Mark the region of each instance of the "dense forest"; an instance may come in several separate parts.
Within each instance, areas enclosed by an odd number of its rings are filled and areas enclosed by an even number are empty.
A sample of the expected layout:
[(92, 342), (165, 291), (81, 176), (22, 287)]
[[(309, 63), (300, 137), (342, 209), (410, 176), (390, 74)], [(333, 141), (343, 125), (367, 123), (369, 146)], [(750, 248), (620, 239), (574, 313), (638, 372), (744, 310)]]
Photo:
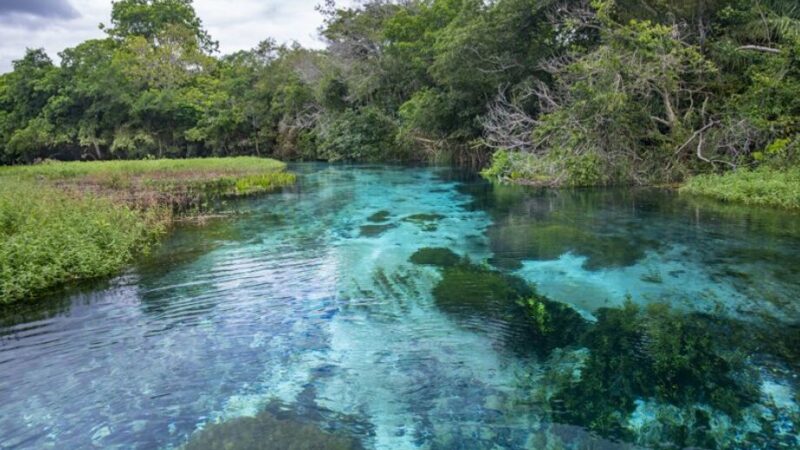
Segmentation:
[(59, 66), (42, 49), (29, 49), (0, 80), (0, 163), (30, 163), (45, 159), (92, 160), (241, 155), (258, 155), (300, 160), (391, 161), (435, 160), (490, 167), (483, 172), (498, 179), (556, 185), (652, 184), (682, 181), (689, 175), (762, 165), (780, 169), (797, 166), (800, 130), (800, 7), (794, 0), (369, 0), (345, 9), (329, 0), (318, 7), (325, 20), (320, 32), (328, 45), (323, 51), (278, 44), (268, 38), (252, 50), (222, 56), (188, 0), (115, 0), (105, 36), (62, 51)]

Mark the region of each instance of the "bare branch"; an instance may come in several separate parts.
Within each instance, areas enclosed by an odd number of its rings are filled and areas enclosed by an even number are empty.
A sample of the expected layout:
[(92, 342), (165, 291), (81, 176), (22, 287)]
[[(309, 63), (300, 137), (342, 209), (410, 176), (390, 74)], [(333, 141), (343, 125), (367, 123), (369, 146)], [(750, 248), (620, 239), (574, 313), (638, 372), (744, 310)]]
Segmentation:
[(744, 51), (754, 51), (770, 53), (775, 54), (780, 54), (781, 50), (774, 48), (762, 46), (754, 45), (744, 45), (746, 46), (741, 46), (737, 48), (737, 50)]

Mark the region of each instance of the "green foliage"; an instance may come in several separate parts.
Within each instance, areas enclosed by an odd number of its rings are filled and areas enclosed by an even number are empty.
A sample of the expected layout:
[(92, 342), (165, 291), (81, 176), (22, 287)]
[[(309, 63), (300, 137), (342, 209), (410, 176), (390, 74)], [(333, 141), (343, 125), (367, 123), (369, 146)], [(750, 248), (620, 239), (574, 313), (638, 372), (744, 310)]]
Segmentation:
[(738, 202), (751, 205), (773, 206), (791, 209), (800, 209), (800, 168), (791, 168), (784, 170), (777, 170), (764, 167), (756, 170), (741, 170), (721, 175), (702, 175), (691, 178), (681, 189), (681, 193), (706, 196), (729, 202)]
[[(481, 175), (490, 180), (501, 180), (508, 175), (509, 175), (513, 167), (513, 164), (511, 160), (511, 152), (504, 150), (499, 150), (492, 155), (491, 164), (489, 167), (485, 168), (481, 171)], [(514, 178), (512, 174), (512, 179)]]
[(224, 159), (201, 159), (63, 163), (53, 162), (30, 166), (0, 167), (0, 295), (0, 304), (35, 298), (48, 290), (70, 282), (106, 276), (119, 272), (136, 255), (146, 251), (167, 228), (175, 212), (195, 213), (208, 208), (209, 202), (220, 197), (251, 194), (271, 190), (294, 183), (295, 175), (284, 171), (285, 165), (277, 161), (255, 158), (228, 158)]
[(113, 2), (107, 38), (90, 40), (63, 51), (59, 67), (41, 50), (31, 50), (0, 78), (0, 164), (30, 163), (43, 158), (92, 160), (241, 155), (336, 161), (403, 161), (424, 159), (485, 166), (492, 151), (498, 152), (484, 175), (496, 181), (554, 186), (679, 183), (692, 175), (761, 165), (783, 170), (798, 165), (797, 137), (800, 132), (800, 10), (781, 0), (601, 0), (581, 2), (522, 0), (412, 0), (405, 2), (369, 0), (347, 8), (325, 3), (322, 33), (329, 45), (324, 51), (281, 45), (268, 38), (252, 49), (216, 58), (215, 46), (189, 0), (123, 0)]
[(370, 107), (358, 111), (354, 110), (348, 110), (334, 117), (333, 122), (323, 128), (320, 134), (319, 151), (318, 156), (329, 161), (346, 160), (375, 161), (396, 159), (397, 155), (393, 153), (396, 128), (393, 120), (376, 108)]
[(201, 20), (197, 17), (191, 0), (117, 0), (112, 2), (111, 27), (104, 27), (109, 35), (122, 39), (132, 36), (141, 36), (151, 40), (156, 40), (161, 33), (166, 29), (177, 25), (190, 31), (204, 49), (210, 52), (216, 50), (218, 46), (203, 29)]
[(34, 182), (4, 178), (0, 182), (0, 232), (3, 241), (0, 247), (0, 304), (31, 298), (51, 288), (67, 282), (107, 276), (116, 273), (128, 263), (134, 254), (145, 251), (157, 236), (165, 230), (164, 212), (154, 209), (142, 213), (108, 199), (84, 197), (63, 192), (52, 187)]

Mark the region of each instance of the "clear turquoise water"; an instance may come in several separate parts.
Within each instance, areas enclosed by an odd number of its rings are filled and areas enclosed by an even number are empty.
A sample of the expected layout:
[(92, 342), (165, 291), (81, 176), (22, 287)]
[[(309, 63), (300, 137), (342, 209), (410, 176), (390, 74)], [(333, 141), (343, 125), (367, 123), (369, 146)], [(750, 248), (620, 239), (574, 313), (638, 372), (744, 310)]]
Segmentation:
[[(297, 165), (302, 180), (295, 189), (230, 205), (241, 214), (203, 227), (185, 226), (171, 235), (156, 253), (113, 281), (57, 294), (36, 306), (0, 310), (0, 449), (85, 448), (155, 449), (212, 447), (210, 424), (232, 442), (254, 441), (242, 417), (260, 417), (262, 433), (278, 419), (283, 438), (305, 444), (315, 437), (311, 429), (355, 439), (366, 449), (497, 449), (658, 447), (793, 448), (799, 447), (798, 348), (800, 338), (800, 217), (794, 214), (704, 202), (657, 190), (546, 191), (492, 186), (468, 175), (437, 168)], [(539, 293), (575, 308), (589, 328), (603, 323), (603, 308), (621, 308), (628, 301), (638, 305), (667, 304), (675, 314), (707, 321), (713, 342), (744, 335), (751, 344), (733, 356), (729, 347), (723, 357), (742, 360), (728, 375), (751, 390), (734, 413), (721, 411), (707, 398), (671, 401), (655, 395), (618, 408), (616, 432), (559, 407), (564, 385), (586, 378), (594, 343), (584, 340), (543, 352), (518, 331), (519, 314), (449, 302), (446, 307), (432, 295), (445, 273), (437, 267), (410, 263), (409, 256), (424, 247), (444, 247), (489, 271), (516, 276), (536, 285)], [(652, 348), (643, 342), (635, 357), (653, 360)], [(478, 288), (467, 279), (461, 287), (467, 297)], [(577, 405), (598, 400), (584, 395)], [(679, 381), (677, 391), (691, 392)], [(382, 210), (389, 215), (369, 219)]]

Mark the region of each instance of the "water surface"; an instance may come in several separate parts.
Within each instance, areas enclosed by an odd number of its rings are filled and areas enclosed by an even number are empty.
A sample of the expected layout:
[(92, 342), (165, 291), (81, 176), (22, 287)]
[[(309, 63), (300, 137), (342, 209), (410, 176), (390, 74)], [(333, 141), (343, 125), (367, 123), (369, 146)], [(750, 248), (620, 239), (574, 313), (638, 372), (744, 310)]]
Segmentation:
[[(85, 448), (154, 449), (218, 447), (228, 441), (243, 447), (269, 441), (277, 449), (326, 441), (331, 448), (410, 449), (658, 448), (790, 448), (800, 446), (798, 398), (800, 331), (800, 217), (794, 214), (700, 201), (657, 190), (594, 190), (552, 191), (490, 185), (470, 175), (439, 168), (299, 165), (300, 185), (282, 193), (233, 203), (237, 216), (200, 227), (184, 226), (166, 239), (163, 246), (124, 275), (102, 285), (54, 295), (36, 306), (0, 310), (0, 449)], [(559, 323), (551, 308), (547, 340), (529, 330), (537, 325), (520, 302), (534, 294), (506, 289), (521, 281), (567, 310)], [(449, 249), (446, 267), (411, 262), (412, 254), (424, 249)], [(649, 375), (655, 388), (617, 383), (607, 368), (629, 369), (631, 377)], [(624, 317), (640, 323), (624, 336)]]

